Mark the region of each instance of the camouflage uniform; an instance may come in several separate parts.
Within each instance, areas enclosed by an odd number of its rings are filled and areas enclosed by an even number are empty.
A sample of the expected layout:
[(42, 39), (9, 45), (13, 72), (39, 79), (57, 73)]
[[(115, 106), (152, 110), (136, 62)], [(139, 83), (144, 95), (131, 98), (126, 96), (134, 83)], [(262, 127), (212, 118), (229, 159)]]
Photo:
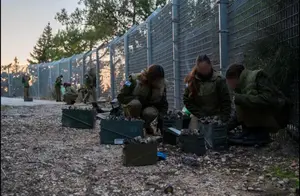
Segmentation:
[(87, 93), (86, 93), (84, 98), (83, 101), (85, 104), (89, 99), (91, 95), (92, 97), (92, 102), (95, 102), (96, 100), (96, 76), (95, 69), (91, 68), (87, 74), (85, 74), (85, 86), (87, 90)]
[(118, 101), (122, 104), (124, 110), (125, 116), (130, 117), (136, 118), (141, 117), (145, 122), (145, 129), (151, 129), (150, 125), (156, 118), (160, 119), (167, 113), (168, 107), (168, 103), (166, 97), (166, 84), (165, 80), (161, 80), (160, 88), (154, 88), (152, 89), (145, 85), (142, 85), (139, 81), (140, 74), (133, 74), (129, 76), (129, 80), (125, 82), (123, 87), (117, 97)]
[(60, 76), (56, 78), (55, 85), (56, 100), (57, 101), (61, 101), (61, 92), (62, 78)]
[(183, 98), (184, 104), (188, 111), (192, 114), (191, 116), (190, 129), (198, 129), (198, 118), (208, 116), (220, 116), (221, 120), (225, 122), (229, 120), (231, 111), (231, 101), (229, 91), (225, 80), (215, 71), (214, 71), (212, 76), (209, 80), (203, 81), (196, 75), (196, 86), (198, 94), (196, 96), (192, 97), (189, 96), (190, 92), (188, 88), (186, 88)]
[(252, 128), (257, 129), (271, 131), (271, 132), (276, 131), (286, 126), (289, 116), (290, 101), (284, 96), (270, 80), (268, 76), (261, 70), (250, 71), (245, 69), (241, 74), (239, 80), (238, 85), (234, 92), (234, 100), (236, 111), (236, 116), (233, 117), (229, 124), (228, 128), (231, 129), (235, 128), (239, 124), (241, 124), (248, 128)]
[(64, 101), (68, 104), (74, 104), (78, 96), (78, 94), (74, 87), (70, 86), (66, 86), (65, 89), (65, 93), (63, 97)]
[(29, 98), (29, 86), (30, 88), (29, 84), (30, 78), (29, 76), (23, 76), (22, 81), (22, 82), (24, 86), (24, 99)]

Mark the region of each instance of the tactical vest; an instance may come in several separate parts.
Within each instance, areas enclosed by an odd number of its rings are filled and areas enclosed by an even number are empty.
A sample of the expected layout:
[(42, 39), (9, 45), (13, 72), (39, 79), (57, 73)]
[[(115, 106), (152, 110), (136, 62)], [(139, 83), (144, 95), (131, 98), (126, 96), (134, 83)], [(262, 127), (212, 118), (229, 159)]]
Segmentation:
[[(276, 121), (273, 114), (272, 108), (268, 109), (254, 108), (246, 108), (242, 106), (238, 105), (236, 105), (236, 110), (237, 120), (240, 122), (244, 123), (246, 126), (251, 127), (259, 127), (278, 128), (279, 126)], [(251, 94), (252, 95), (258, 95), (259, 93), (257, 90), (257, 81), (256, 83), (258, 73), (262, 71), (260, 70), (251, 71), (249, 70), (244, 70), (241, 75), (240, 80), (240, 84), (239, 82), (238, 88), (243, 95)]]
[(199, 108), (202, 113), (203, 111), (203, 114), (208, 116), (219, 115), (220, 111), (220, 105), (221, 105), (219, 97), (219, 91), (220, 89), (218, 87), (221, 80), (221, 77), (215, 70), (211, 79), (206, 81), (202, 81), (200, 78), (196, 77), (196, 81), (197, 95), (193, 97), (196, 104)]

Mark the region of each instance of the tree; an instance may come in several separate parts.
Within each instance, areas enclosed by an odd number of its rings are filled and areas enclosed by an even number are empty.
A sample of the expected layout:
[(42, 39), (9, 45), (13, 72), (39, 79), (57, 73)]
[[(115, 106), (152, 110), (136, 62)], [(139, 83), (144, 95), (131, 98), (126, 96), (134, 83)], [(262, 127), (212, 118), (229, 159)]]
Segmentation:
[(85, 42), (79, 43), (91, 50), (98, 42), (106, 42), (113, 37), (121, 35), (132, 26), (140, 23), (147, 19), (150, 14), (159, 7), (165, 6), (166, 0), (81, 0), (77, 3), (85, 6), (82, 8), (76, 8), (74, 12), (70, 14), (67, 13), (66, 9), (62, 9), (58, 14), (57, 12), (55, 19), (65, 26), (67, 32), (76, 29), (77, 33), (80, 33)]
[(17, 56), (16, 58), (15, 56), (14, 61), (12, 65), (13, 70), (11, 70), (15, 73), (18, 73), (20, 66), (19, 67), (19, 62)]
[(54, 56), (53, 45), (52, 40), (53, 42), (52, 29), (49, 22), (46, 27), (44, 29), (42, 34), (39, 38), (36, 44), (33, 49), (33, 51), (30, 55), (32, 59), (27, 61), (31, 64), (37, 64), (51, 61), (53, 56)]
[(1, 67), (1, 71), (4, 72), (9, 73), (12, 66), (12, 63), (10, 63), (10, 64), (2, 66)]

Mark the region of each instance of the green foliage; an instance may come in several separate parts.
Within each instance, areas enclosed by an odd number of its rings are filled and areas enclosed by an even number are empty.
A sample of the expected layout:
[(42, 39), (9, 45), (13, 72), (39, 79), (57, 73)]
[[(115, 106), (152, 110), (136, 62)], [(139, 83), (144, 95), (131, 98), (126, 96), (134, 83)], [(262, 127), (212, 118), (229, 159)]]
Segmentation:
[(19, 71), (20, 65), (19, 67), (19, 62), (17, 57), (14, 58), (14, 63), (12, 65), (13, 70), (11, 70), (15, 73), (18, 73)]
[(134, 24), (138, 24), (143, 21), (158, 7), (165, 6), (166, 0), (104, 0), (79, 0), (78, 4), (84, 5), (83, 6), (76, 8), (74, 12), (70, 13), (64, 8), (56, 14), (55, 19), (65, 27), (59, 30), (53, 37), (50, 23), (45, 27), (43, 32), (33, 49), (33, 51), (30, 55), (32, 59), (27, 61), (31, 64), (35, 64), (58, 60), (64, 57), (69, 57), (75, 54), (79, 54), (91, 50), (100, 43), (105, 43), (116, 35), (121, 35)]
[(138, 24), (145, 20), (153, 11), (159, 7), (164, 6), (167, 0), (96, 0), (80, 0), (79, 3), (83, 5), (83, 8), (77, 8), (73, 13), (69, 14), (67, 13), (66, 9), (62, 9), (58, 14), (57, 12), (55, 19), (59, 22), (66, 27), (64, 31), (68, 32), (76, 29), (77, 33), (81, 34), (82, 38), (82, 42), (83, 46), (89, 49), (93, 49), (91, 48), (100, 41), (107, 41), (116, 35), (121, 35), (133, 25)]
[(10, 64), (2, 66), (1, 67), (1, 72), (5, 72), (10, 73), (10, 71), (12, 67), (12, 63), (10, 63)]
[(41, 35), (33, 49), (33, 51), (30, 55), (32, 59), (28, 59), (28, 62), (31, 64), (37, 64), (45, 62), (49, 62), (52, 60), (53, 56), (53, 45), (52, 40), (53, 42), (52, 29), (49, 22), (46, 27), (44, 29), (42, 35)]
[[(259, 30), (258, 33), (261, 33), (261, 38), (253, 42), (248, 44), (247, 51), (247, 55), (245, 55), (245, 65), (250, 69), (264, 69), (270, 76), (273, 80), (275, 85), (280, 89), (286, 94), (288, 94), (289, 87), (294, 80), (296, 75), (298, 72), (299, 56), (298, 54), (299, 50), (299, 46), (296, 47), (287, 41), (283, 41), (282, 38), (284, 34), (281, 23), (279, 22), (273, 25), (268, 25), (263, 20), (257, 25), (261, 28), (268, 27), (263, 30)], [(284, 18), (283, 12), (278, 11), (281, 10), (286, 9), (287, 5), (287, 1), (283, 0), (278, 0), (277, 4), (273, 2), (265, 1), (267, 7), (277, 16), (271, 16), (277, 18)]]
[(274, 176), (279, 177), (277, 178), (283, 179), (285, 178), (291, 180), (293, 184), (293, 185), (295, 188), (299, 188), (299, 179), (295, 174), (295, 172), (285, 167), (286, 168), (283, 168), (279, 166), (275, 166), (271, 168), (270, 169), (270, 173)]

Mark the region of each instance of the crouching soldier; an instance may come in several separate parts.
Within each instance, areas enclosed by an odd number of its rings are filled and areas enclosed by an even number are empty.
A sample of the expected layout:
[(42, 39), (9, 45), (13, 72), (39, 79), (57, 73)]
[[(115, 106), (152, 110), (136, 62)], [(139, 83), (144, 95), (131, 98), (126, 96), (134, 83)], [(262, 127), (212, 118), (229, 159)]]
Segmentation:
[(261, 70), (255, 70), (253, 71), (247, 70), (243, 65), (235, 64), (230, 66), (226, 73), (227, 84), (234, 90), (234, 100), (236, 111), (235, 116), (233, 117), (228, 125), (228, 129), (230, 130), (234, 129), (237, 125), (242, 125), (242, 134), (234, 134), (229, 137), (229, 141), (234, 144), (249, 145), (262, 145), (270, 142), (269, 132), (276, 132), (287, 125), (289, 118), (289, 112), (291, 107), (291, 103), (277, 88), (271, 81), (267, 74)]
[(75, 103), (78, 96), (78, 94), (74, 87), (72, 87), (70, 83), (64, 83), (63, 85), (65, 89), (65, 93), (63, 97), (64, 103), (65, 101), (67, 105), (73, 105)]
[(219, 116), (222, 121), (225, 122), (229, 121), (231, 110), (231, 101), (229, 91), (226, 82), (225, 78), (222, 78), (213, 68), (210, 59), (205, 55), (201, 56), (198, 56), (196, 60), (196, 64), (192, 70), (189, 74), (185, 79), (186, 87), (185, 92), (183, 97), (183, 101), (186, 108), (191, 114), (190, 129), (199, 129), (198, 123), (198, 119), (202, 117), (213, 116)]
[(162, 131), (162, 120), (163, 116), (167, 113), (168, 108), (168, 104), (166, 96), (166, 83), (165, 79), (164, 70), (160, 65), (151, 65), (149, 68), (138, 74), (133, 74), (129, 76), (129, 80), (125, 82), (122, 89), (120, 93), (117, 97), (118, 101), (122, 104), (124, 112), (126, 117), (137, 118), (141, 117), (145, 122), (145, 126), (146, 132), (150, 134), (154, 134), (154, 130), (150, 127), (152, 122), (157, 119), (158, 126)]
[(61, 88), (63, 76), (61, 75), (57, 77), (55, 83), (54, 88), (55, 86), (56, 101), (56, 102), (60, 102), (61, 100)]
[(83, 99), (84, 104), (85, 102), (86, 104), (89, 99), (91, 95), (92, 97), (92, 102), (95, 102), (96, 100), (96, 70), (93, 68), (89, 70), (87, 74), (85, 74), (85, 83), (86, 93)]
[(29, 86), (30, 77), (31, 76), (29, 76), (25, 74), (24, 76), (23, 74), (22, 81), (22, 82), (24, 86), (24, 100), (28, 98), (29, 98), (29, 90), (30, 84)]

